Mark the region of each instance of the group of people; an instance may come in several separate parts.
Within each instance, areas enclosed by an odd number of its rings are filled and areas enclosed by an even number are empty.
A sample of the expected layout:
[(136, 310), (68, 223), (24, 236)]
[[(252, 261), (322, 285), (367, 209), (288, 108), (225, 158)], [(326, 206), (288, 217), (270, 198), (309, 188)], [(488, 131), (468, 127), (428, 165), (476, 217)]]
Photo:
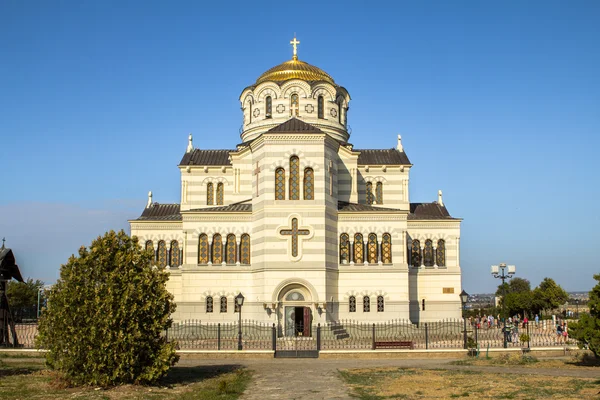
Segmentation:
[[(520, 313), (508, 318), (506, 321), (506, 326), (504, 326), (504, 321), (499, 314), (495, 317), (491, 314), (481, 316), (469, 317), (469, 322), (474, 328), (481, 329), (488, 329), (496, 327), (498, 329), (502, 329), (507, 342), (512, 342), (517, 340), (519, 333), (519, 328), (526, 329), (529, 323), (527, 316), (522, 317)], [(566, 321), (556, 317), (555, 324), (557, 339), (557, 343), (566, 343), (568, 340), (568, 326)], [(540, 326), (540, 319), (538, 314), (535, 314), (534, 321), (536, 327)]]

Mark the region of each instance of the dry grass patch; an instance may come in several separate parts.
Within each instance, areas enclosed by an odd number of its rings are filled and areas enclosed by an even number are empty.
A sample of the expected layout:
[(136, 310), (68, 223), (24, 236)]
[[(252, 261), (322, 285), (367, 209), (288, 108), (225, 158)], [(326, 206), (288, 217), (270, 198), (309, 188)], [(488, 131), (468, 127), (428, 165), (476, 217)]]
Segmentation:
[(580, 353), (568, 358), (552, 359), (538, 359), (532, 356), (516, 354), (504, 354), (494, 357), (484, 358), (486, 357), (474, 358), (471, 357), (455, 361), (449, 363), (452, 365), (475, 366), (516, 366), (537, 369), (570, 369), (598, 371), (600, 377), (600, 361), (591, 357), (584, 353)]
[(458, 398), (489, 399), (545, 399), (550, 398), (565, 399), (596, 399), (600, 398), (597, 394), (600, 390), (600, 380), (580, 378), (539, 376), (531, 375), (524, 376), (514, 375), (497, 374), (468, 370), (432, 370), (396, 368), (384, 368), (380, 369), (356, 369), (340, 371), (342, 378), (352, 387), (354, 397), (364, 400), (397, 399), (453, 399)]
[(167, 376), (156, 386), (126, 385), (115, 387), (107, 390), (91, 387), (66, 387), (58, 374), (45, 368), (42, 361), (36, 360), (5, 360), (0, 360), (0, 399), (6, 400), (29, 399), (100, 399), (104, 400), (121, 399), (129, 400), (146, 399), (174, 399), (189, 400), (194, 399), (211, 400), (215, 399), (233, 400), (239, 398), (246, 388), (251, 378), (250, 372), (236, 365), (212, 367), (173, 367)]

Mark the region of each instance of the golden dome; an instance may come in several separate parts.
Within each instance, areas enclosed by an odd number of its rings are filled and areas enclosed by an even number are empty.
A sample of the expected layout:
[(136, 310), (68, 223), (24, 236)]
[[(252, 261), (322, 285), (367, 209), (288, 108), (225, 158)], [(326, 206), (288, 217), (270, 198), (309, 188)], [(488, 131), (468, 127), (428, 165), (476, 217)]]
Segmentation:
[(265, 72), (257, 79), (256, 84), (268, 81), (282, 82), (292, 79), (298, 79), (308, 81), (325, 81), (331, 84), (335, 84), (333, 78), (325, 72), (319, 68), (302, 61), (296, 59), (292, 59), (274, 67)]

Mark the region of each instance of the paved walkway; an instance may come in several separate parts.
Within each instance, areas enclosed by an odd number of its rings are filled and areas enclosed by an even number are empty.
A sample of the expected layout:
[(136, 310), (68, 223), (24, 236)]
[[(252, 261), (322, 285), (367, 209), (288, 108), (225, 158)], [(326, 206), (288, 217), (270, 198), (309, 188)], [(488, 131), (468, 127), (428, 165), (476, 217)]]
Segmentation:
[(459, 370), (475, 370), (494, 373), (509, 373), (550, 376), (566, 376), (584, 378), (599, 378), (600, 370), (523, 368), (514, 366), (470, 366), (450, 365), (451, 359), (423, 359), (419, 360), (411, 359), (303, 359), (234, 359), (228, 360), (222, 359), (206, 360), (182, 359), (177, 365), (184, 366), (210, 366), (236, 365), (246, 367), (254, 372), (254, 378), (241, 400), (285, 399), (293, 400), (352, 399), (349, 388), (339, 377), (337, 370), (351, 368), (393, 367)]

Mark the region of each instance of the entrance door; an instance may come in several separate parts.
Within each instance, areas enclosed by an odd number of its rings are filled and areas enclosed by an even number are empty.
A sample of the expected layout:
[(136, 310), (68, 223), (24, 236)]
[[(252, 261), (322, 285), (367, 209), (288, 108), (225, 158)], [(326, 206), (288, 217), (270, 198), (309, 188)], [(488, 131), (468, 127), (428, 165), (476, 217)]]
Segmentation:
[(284, 306), (285, 322), (285, 337), (281, 338), (277, 340), (275, 357), (280, 358), (318, 358), (317, 342), (316, 337), (312, 337), (312, 332), (311, 328), (312, 322), (312, 313), (310, 307), (294, 306)]
[(285, 309), (285, 336), (290, 337), (311, 337), (311, 332), (312, 316), (310, 307), (286, 306)]

